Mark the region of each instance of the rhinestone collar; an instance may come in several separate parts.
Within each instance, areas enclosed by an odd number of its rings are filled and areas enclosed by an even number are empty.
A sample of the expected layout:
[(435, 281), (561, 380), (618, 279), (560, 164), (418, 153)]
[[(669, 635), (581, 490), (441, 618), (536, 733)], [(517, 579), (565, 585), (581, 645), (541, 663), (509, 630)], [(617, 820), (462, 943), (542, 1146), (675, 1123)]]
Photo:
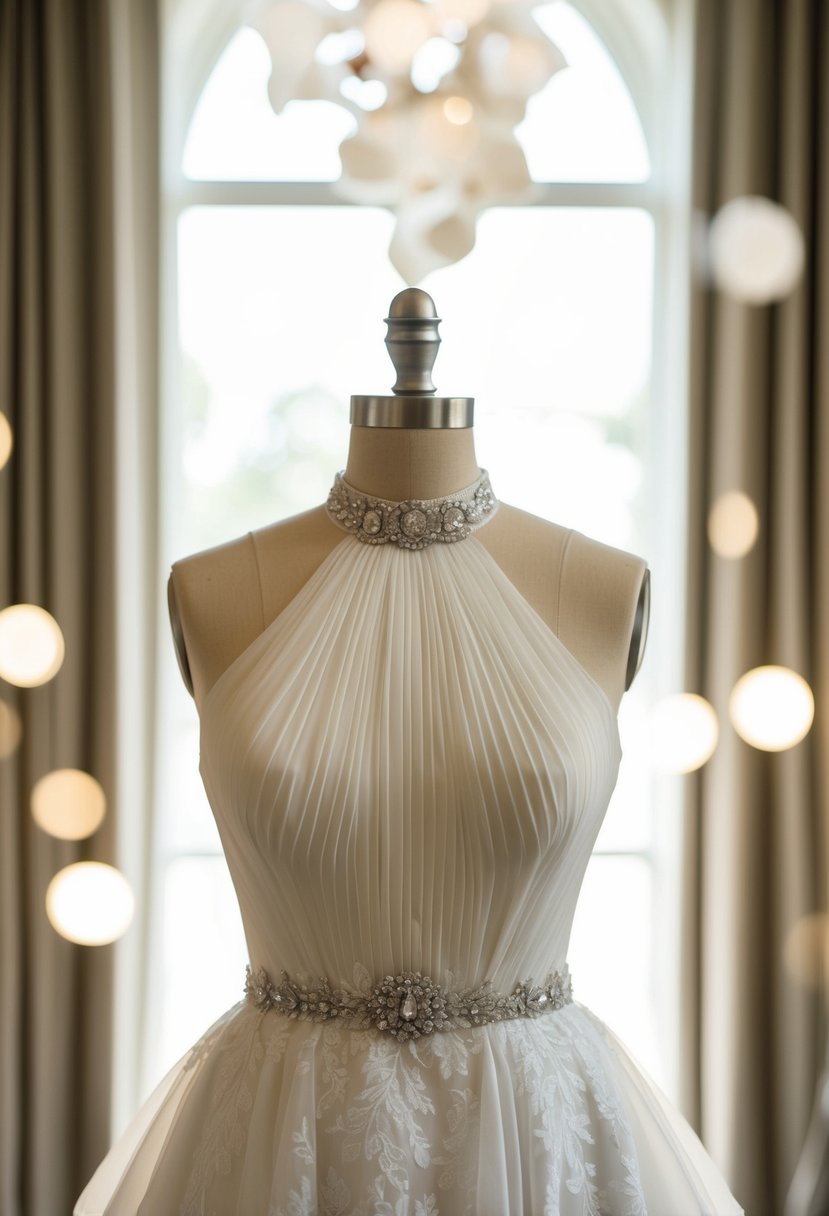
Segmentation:
[(357, 536), (360, 541), (371, 544), (393, 543), (402, 548), (421, 549), (435, 542), (449, 543), (464, 539), (498, 510), (498, 501), (492, 492), (487, 470), (480, 468), (480, 476), (475, 482), (451, 495), (427, 500), (406, 500), (399, 502), (373, 497), (360, 491), (344, 480), (344, 469), (337, 472), (326, 503), (327, 513), (334, 523)]

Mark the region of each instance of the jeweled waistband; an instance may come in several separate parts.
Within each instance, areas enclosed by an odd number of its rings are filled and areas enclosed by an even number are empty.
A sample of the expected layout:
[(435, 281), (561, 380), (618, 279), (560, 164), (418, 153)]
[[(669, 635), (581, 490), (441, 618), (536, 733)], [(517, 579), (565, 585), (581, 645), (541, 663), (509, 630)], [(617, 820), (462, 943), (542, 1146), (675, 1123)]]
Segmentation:
[(246, 966), (245, 996), (261, 1011), (275, 1010), (293, 1018), (304, 1018), (319, 1022), (335, 1018), (345, 1020), (354, 1029), (376, 1028), (403, 1041), (438, 1031), (469, 1027), (524, 1016), (532, 1017), (561, 1008), (572, 1001), (572, 981), (566, 963), (561, 971), (549, 972), (541, 985), (529, 978), (518, 983), (511, 994), (502, 994), (491, 989), (491, 979), (476, 987), (459, 990), (444, 988), (419, 971), (404, 971), (396, 975), (388, 975), (367, 994), (346, 988), (331, 989), (326, 977), (320, 977), (320, 987), (311, 988), (294, 980), (283, 969), (281, 984), (275, 985), (263, 967), (254, 972)]

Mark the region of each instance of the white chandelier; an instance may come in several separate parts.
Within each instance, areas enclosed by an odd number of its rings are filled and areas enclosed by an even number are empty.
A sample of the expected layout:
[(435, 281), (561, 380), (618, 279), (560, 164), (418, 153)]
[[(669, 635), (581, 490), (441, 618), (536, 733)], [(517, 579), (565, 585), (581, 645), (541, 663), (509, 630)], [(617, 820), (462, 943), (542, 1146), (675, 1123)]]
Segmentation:
[(528, 98), (541, 89), (567, 61), (535, 21), (528, 0), (360, 0), (348, 11), (321, 0), (262, 0), (250, 10), (249, 22), (263, 36), (273, 60), (268, 95), (277, 116), (290, 100), (324, 99), (347, 108), (356, 118), (357, 130), (339, 145), (343, 171), (333, 188), (348, 201), (386, 206), (396, 214), (396, 226), (389, 250), (390, 261), (410, 286), (433, 270), (460, 260), (474, 247), (476, 218), (489, 205), (528, 202), (539, 194), (513, 130), (524, 119)]

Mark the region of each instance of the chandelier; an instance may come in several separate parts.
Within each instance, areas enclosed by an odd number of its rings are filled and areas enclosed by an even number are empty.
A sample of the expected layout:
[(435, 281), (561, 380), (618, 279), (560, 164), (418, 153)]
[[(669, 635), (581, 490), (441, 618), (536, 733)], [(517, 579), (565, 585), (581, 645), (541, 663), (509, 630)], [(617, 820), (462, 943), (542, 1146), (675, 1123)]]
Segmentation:
[(352, 202), (388, 207), (397, 218), (388, 256), (408, 286), (414, 285), (432, 270), (458, 261), (474, 248), (477, 216), (489, 205), (530, 202), (539, 195), (514, 130), (525, 116), (527, 103), (567, 61), (536, 22), (528, 0), (359, 0), (350, 8), (338, 8), (324, 0), (260, 0), (249, 12), (249, 22), (266, 41), (273, 64), (267, 94), (277, 116), (291, 100), (327, 100), (351, 111), (358, 127), (339, 144), (342, 174), (332, 186), (339, 196)]

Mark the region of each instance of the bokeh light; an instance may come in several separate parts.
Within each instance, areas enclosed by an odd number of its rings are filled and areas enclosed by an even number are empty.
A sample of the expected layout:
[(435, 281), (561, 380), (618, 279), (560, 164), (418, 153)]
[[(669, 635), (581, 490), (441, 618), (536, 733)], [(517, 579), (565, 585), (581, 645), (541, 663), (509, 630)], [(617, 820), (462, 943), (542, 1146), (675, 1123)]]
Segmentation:
[(59, 871), (50, 882), (46, 895), (46, 911), (50, 922), (59, 934), (68, 940), (82, 945), (102, 945), (115, 941), (125, 933), (134, 916), (134, 899), (130, 885), (120, 871), (109, 865), (97, 862), (78, 862), (70, 865)]
[(756, 540), (759, 528), (758, 515), (755, 505), (748, 495), (740, 491), (730, 491), (719, 496), (711, 507), (708, 518), (708, 539), (713, 551), (723, 557), (734, 559), (744, 556), (752, 547)]
[(763, 304), (782, 299), (790, 293), (802, 274), (805, 256), (803, 236), (793, 216), (779, 204), (761, 196), (746, 196), (731, 200), (721, 208), (712, 220), (709, 230), (709, 259), (711, 275), (716, 285), (735, 298), (748, 303)]
[(44, 684), (55, 675), (62, 665), (65, 649), (63, 634), (54, 617), (39, 605), (19, 602), (0, 611), (0, 677), (17, 686), (30, 687)]
[(414, 0), (381, 0), (367, 12), (363, 25), (366, 51), (370, 60), (382, 70), (393, 73), (408, 69), (417, 50), (436, 32), (432, 15), (428, 11), (429, 7)]
[(736, 731), (747, 742), (760, 750), (777, 751), (794, 746), (809, 732), (814, 716), (814, 696), (806, 680), (796, 672), (783, 666), (766, 665), (754, 668), (744, 674), (736, 683), (729, 699), (729, 715)]
[(686, 773), (697, 769), (709, 759), (717, 745), (719, 729), (717, 715), (710, 703), (703, 697), (690, 693), (680, 693), (661, 698), (652, 708), (649, 718), (650, 725), (649, 736), (653, 766), (658, 770), (669, 773)]
[(104, 818), (106, 811), (106, 798), (100, 783), (89, 773), (77, 769), (65, 768), (47, 773), (35, 783), (31, 796), (31, 810), (36, 823), (46, 832), (60, 839), (75, 840), (87, 837), (97, 830)]

